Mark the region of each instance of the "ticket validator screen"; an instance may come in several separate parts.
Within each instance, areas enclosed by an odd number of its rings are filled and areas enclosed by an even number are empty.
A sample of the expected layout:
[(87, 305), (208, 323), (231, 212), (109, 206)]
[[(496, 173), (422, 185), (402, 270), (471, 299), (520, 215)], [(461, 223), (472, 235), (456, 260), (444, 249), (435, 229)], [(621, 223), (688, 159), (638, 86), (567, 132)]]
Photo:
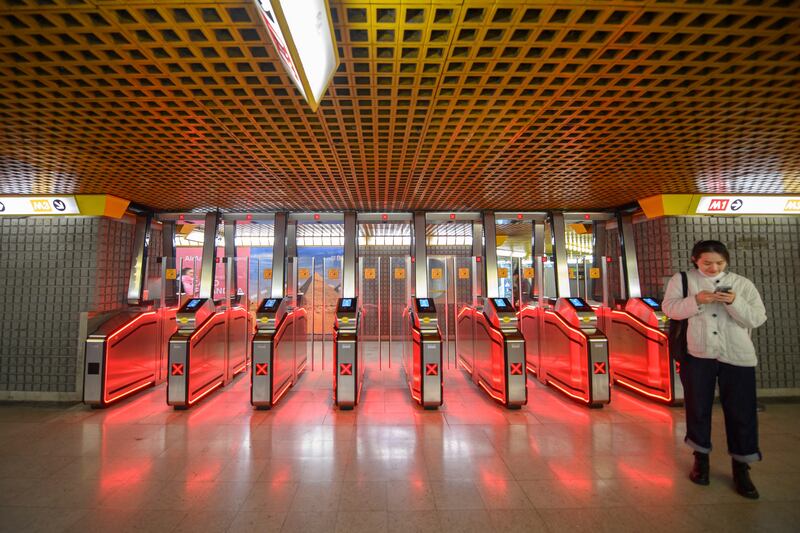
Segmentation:
[(199, 308), (204, 301), (206, 299), (200, 298), (190, 299), (185, 305), (184, 308), (185, 311), (193, 311)]
[(591, 309), (588, 305), (583, 299), (579, 298), (568, 298), (568, 301), (578, 310), (591, 310)]
[(416, 298), (416, 308), (418, 312), (423, 313), (432, 313), (436, 312), (435, 304), (433, 299), (427, 298)]
[(265, 299), (259, 310), (261, 312), (274, 312), (280, 304), (281, 299), (273, 298)]
[(492, 298), (493, 303), (498, 310), (503, 311), (510, 310), (511, 308), (510, 302), (505, 298)]
[(641, 299), (649, 306), (655, 309), (659, 309), (660, 307), (659, 303), (654, 299), (652, 298), (647, 297)]
[(356, 298), (343, 298), (339, 300), (339, 304), (337, 308), (337, 312), (354, 312), (356, 307)]

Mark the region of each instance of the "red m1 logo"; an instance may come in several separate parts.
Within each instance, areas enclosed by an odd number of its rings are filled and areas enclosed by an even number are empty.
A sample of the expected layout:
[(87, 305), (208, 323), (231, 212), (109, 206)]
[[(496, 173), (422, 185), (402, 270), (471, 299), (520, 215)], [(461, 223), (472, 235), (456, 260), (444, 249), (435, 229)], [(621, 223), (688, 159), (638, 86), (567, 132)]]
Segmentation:
[(708, 211), (725, 211), (728, 207), (729, 203), (729, 199), (712, 199), (709, 204)]

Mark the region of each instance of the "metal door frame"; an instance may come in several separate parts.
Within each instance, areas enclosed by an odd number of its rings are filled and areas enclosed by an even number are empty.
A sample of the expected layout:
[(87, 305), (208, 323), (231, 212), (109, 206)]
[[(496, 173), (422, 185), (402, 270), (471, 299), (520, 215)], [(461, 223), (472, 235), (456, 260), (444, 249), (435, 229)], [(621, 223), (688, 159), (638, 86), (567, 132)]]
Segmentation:
[[(388, 342), (388, 368), (391, 368), (394, 318), (393, 308), (395, 304), (393, 296), (394, 286), (394, 260), (403, 260), (406, 272), (405, 281), (408, 286), (410, 279), (410, 274), (412, 251), (410, 244), (406, 254), (402, 255), (378, 255), (370, 256), (361, 253), (361, 248), (358, 242), (360, 235), (359, 229), (361, 224), (377, 224), (381, 223), (394, 224), (408, 224), (411, 228), (408, 235), (401, 235), (413, 239), (413, 214), (409, 212), (392, 212), (390, 213), (358, 213), (356, 222), (357, 242), (359, 265), (358, 272), (359, 294), (362, 298), (362, 304), (366, 301), (366, 293), (364, 289), (364, 267), (367, 257), (372, 259), (377, 258), (376, 288), (377, 292), (376, 304), (377, 308), (377, 334), (374, 340), (378, 343), (379, 369), (382, 370), (384, 342)], [(388, 303), (383, 296), (383, 267), (387, 263), (388, 292), (387, 290)], [(384, 339), (383, 330), (383, 323), (384, 311), (388, 305), (388, 341)], [(407, 286), (406, 295), (410, 298), (410, 293)], [(402, 312), (398, 318), (402, 319)]]

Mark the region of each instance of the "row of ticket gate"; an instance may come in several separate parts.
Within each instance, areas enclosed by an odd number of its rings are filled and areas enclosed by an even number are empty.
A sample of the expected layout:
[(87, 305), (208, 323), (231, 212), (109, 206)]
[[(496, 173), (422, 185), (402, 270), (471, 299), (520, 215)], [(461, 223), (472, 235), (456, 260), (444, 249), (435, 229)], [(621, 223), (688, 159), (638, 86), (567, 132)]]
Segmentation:
[[(252, 322), (246, 309), (237, 305), (225, 307), (207, 298), (191, 298), (177, 309), (140, 310), (122, 313), (107, 321), (87, 338), (84, 402), (95, 407), (104, 407), (162, 381), (165, 373), (167, 384), (167, 403), (177, 409), (186, 409), (217, 389), (227, 384), (250, 364), (251, 386), (250, 404), (259, 409), (270, 409), (296, 382), (308, 364), (306, 349), (307, 311), (289, 298), (265, 298), (255, 312), (255, 335), (248, 335)], [(419, 298), (407, 314), (409, 322), (409, 341), (403, 357), (412, 397), (426, 409), (442, 405), (441, 347), (442, 342), (433, 301)], [(363, 345), (359, 338), (362, 320), (357, 298), (341, 298), (338, 302), (334, 327), (334, 401), (341, 409), (351, 409), (358, 404), (363, 386), (365, 367)], [(160, 345), (164, 338), (168, 339), (167, 373), (159, 369)]]
[[(510, 409), (527, 404), (527, 372), (575, 400), (596, 408), (610, 402), (611, 382), (671, 405), (682, 401), (678, 362), (669, 356), (665, 318), (657, 301), (651, 298), (630, 298), (623, 308), (593, 307), (580, 297), (549, 300), (543, 305), (528, 305), (517, 312), (508, 298), (485, 298), (483, 305), (463, 306), (456, 317), (456, 350), (458, 363), (489, 396)], [(100, 408), (159, 382), (158, 357), (161, 339), (168, 338), (167, 403), (177, 409), (188, 408), (250, 366), (252, 406), (262, 409), (272, 408), (296, 382), (309, 363), (306, 351), (307, 311), (291, 298), (266, 298), (255, 312), (255, 333), (249, 336), (253, 323), (246, 308), (233, 304), (224, 307), (207, 298), (190, 298), (177, 311), (166, 309), (121, 314), (98, 329), (87, 339), (84, 402)], [(444, 402), (442, 351), (443, 340), (433, 299), (415, 297), (404, 313), (403, 365), (411, 397), (424, 408), (436, 408)], [(366, 365), (360, 331), (363, 321), (357, 298), (341, 298), (337, 305), (333, 341), (333, 393), (336, 406), (350, 410), (360, 402)]]
[[(569, 397), (592, 408), (609, 404), (612, 382), (666, 404), (681, 403), (683, 394), (678, 376), (679, 366), (669, 352), (666, 330), (668, 323), (656, 299), (634, 296), (617, 305), (591, 304), (579, 297), (544, 298), (544, 276), (539, 271), (539, 301), (515, 307), (508, 298), (475, 295), (474, 300), (455, 309), (455, 361), (487, 395), (508, 408), (518, 408), (528, 403), (527, 373)], [(177, 409), (187, 409), (249, 368), (251, 384), (250, 402), (256, 409), (271, 409), (297, 381), (308, 365), (309, 310), (302, 293), (283, 294), (283, 281), (295, 278), (296, 263), (281, 271), (281, 280), (271, 297), (264, 298), (254, 312), (230, 289), (224, 298), (190, 297), (178, 307), (135, 307), (102, 323), (86, 340), (84, 402), (100, 408), (167, 380), (167, 403)], [(402, 313), (402, 361), (410, 396), (418, 405), (432, 410), (444, 404), (443, 337), (434, 299), (427, 297), (424, 214), (414, 214), (416, 289)], [(355, 291), (355, 244), (345, 248), (345, 297), (338, 299), (333, 327), (333, 399), (339, 409), (353, 409), (360, 401), (366, 367), (364, 348), (364, 312)], [(215, 252), (213, 231), (209, 230), (208, 241), (206, 291), (210, 294)], [(489, 277), (488, 264), (496, 264), (495, 250), (487, 245), (482, 256), (473, 257), (473, 273), (483, 264)], [(495, 242), (493, 215), (485, 220), (487, 242)], [(355, 217), (345, 218), (345, 234), (355, 234)], [(276, 250), (276, 257), (283, 257), (277, 265), (292, 262)], [(215, 218), (209, 214), (207, 228), (215, 228)], [(222, 262), (230, 273), (234, 265)]]

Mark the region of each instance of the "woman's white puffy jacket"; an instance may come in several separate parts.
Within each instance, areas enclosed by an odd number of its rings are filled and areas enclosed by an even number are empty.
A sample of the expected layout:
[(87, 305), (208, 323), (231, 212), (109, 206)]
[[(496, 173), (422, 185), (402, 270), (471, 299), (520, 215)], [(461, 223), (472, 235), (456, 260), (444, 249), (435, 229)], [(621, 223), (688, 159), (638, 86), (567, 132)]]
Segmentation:
[[(755, 349), (750, 336), (750, 330), (763, 324), (767, 318), (765, 308), (757, 289), (751, 281), (744, 277), (728, 272), (716, 280), (704, 276), (696, 270), (691, 270), (687, 272), (688, 284), (688, 297), (684, 299), (680, 272), (674, 275), (668, 283), (662, 304), (663, 310), (669, 318), (679, 320), (688, 319), (687, 340), (688, 352), (695, 357), (714, 359), (733, 365), (749, 367), (756, 366), (757, 360)], [(713, 292), (717, 286), (730, 286), (732, 291), (737, 296), (732, 304), (716, 303), (698, 304), (694, 298), (697, 293), (704, 290)]]

